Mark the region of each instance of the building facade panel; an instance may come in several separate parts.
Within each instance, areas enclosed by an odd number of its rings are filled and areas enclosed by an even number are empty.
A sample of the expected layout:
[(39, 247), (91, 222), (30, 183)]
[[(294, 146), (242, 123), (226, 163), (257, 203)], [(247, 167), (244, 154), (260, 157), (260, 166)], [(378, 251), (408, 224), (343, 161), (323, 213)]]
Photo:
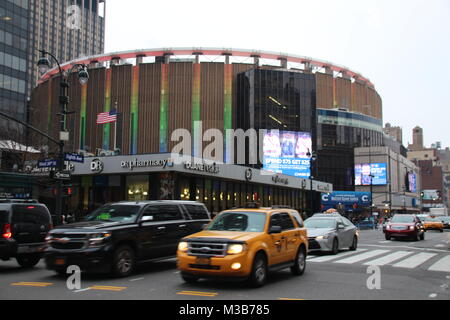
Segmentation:
[(331, 75), (320, 73), (316, 73), (317, 102), (317, 108), (330, 109), (334, 108), (334, 103), (333, 98), (334, 94), (333, 81), (333, 76)]
[(93, 153), (98, 149), (102, 149), (103, 143), (103, 124), (96, 124), (97, 114), (104, 112), (106, 70), (103, 68), (100, 69), (89, 70), (90, 80), (87, 85), (87, 94), (86, 109), (89, 110), (86, 114), (86, 144)]

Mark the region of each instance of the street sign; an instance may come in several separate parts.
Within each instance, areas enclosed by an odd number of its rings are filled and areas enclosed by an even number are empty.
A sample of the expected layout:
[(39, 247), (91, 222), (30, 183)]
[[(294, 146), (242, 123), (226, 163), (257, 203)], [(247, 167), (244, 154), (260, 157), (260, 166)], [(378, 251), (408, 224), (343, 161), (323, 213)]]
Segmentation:
[(64, 158), (67, 161), (77, 162), (80, 163), (84, 163), (84, 155), (79, 154), (75, 153), (65, 153)]
[(62, 172), (54, 172), (53, 177), (54, 179), (59, 180), (70, 180), (71, 178), (71, 177), (70, 173)]
[(46, 159), (38, 161), (38, 168), (46, 168), (57, 167), (58, 160), (54, 159)]

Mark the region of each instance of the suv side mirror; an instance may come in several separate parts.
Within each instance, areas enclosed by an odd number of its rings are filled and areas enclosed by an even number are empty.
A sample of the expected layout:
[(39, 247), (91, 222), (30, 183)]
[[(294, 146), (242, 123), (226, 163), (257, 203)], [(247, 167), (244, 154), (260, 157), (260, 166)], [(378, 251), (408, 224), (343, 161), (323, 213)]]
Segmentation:
[(280, 226), (271, 226), (269, 230), (269, 234), (274, 234), (281, 233), (282, 231), (282, 227)]
[(337, 229), (345, 229), (345, 226), (343, 224), (339, 223), (337, 225)]

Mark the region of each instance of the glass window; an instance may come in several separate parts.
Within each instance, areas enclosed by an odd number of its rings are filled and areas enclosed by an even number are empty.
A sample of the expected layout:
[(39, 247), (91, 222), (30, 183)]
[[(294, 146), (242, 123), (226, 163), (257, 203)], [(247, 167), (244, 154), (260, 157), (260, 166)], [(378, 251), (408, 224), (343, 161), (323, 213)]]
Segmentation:
[(205, 208), (201, 205), (192, 205), (186, 204), (184, 206), (193, 220), (202, 219), (209, 219), (208, 213), (207, 212)]
[(305, 222), (304, 224), (306, 228), (310, 228), (314, 229), (319, 228), (319, 229), (324, 228), (336, 228), (336, 220), (332, 219), (308, 218), (310, 219), (305, 220)]
[(48, 224), (50, 221), (50, 215), (46, 209), (42, 206), (24, 205), (13, 205), (13, 209), (12, 222), (13, 224), (17, 223), (34, 224)]
[(282, 230), (289, 230), (294, 229), (294, 224), (289, 214), (287, 213), (281, 213), (280, 216), (281, 216), (282, 224)]
[(145, 211), (144, 215), (147, 216), (153, 216), (153, 221), (161, 221), (182, 220), (183, 218), (182, 213), (177, 205), (153, 205), (145, 209)]
[(147, 175), (138, 175), (134, 176), (126, 176), (127, 194), (127, 200), (132, 201), (149, 200), (149, 179)]

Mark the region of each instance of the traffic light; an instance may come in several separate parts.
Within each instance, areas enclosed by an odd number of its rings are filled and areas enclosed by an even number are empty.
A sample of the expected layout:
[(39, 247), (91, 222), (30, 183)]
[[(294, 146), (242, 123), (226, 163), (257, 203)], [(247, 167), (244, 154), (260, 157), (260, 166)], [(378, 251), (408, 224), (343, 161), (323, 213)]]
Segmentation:
[(420, 194), (421, 198), (424, 198), (424, 193), (423, 190)]
[(62, 186), (62, 196), (65, 197), (70, 197), (72, 195), (73, 191), (73, 189), (72, 184), (67, 184)]

